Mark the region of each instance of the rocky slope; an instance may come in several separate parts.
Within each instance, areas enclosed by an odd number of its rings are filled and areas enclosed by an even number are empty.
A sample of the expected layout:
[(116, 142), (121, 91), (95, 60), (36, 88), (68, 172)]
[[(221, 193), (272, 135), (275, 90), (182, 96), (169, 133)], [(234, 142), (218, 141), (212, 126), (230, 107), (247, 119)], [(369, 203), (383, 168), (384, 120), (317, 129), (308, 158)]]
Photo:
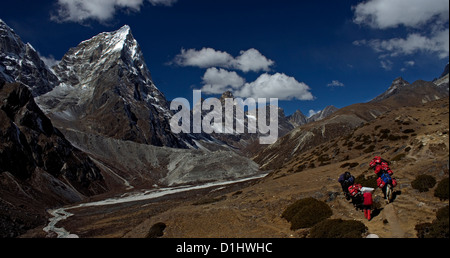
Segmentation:
[(82, 200), (86, 197), (102, 193), (107, 190), (99, 168), (94, 165), (87, 155), (72, 146), (58, 130), (54, 128), (51, 122), (44, 114), (35, 103), (32, 94), (26, 86), (18, 83), (5, 83), (0, 81), (0, 167), (0, 193), (1, 217), (0, 221), (2, 236), (15, 236), (34, 224), (41, 221), (46, 207), (71, 203)]
[[(325, 202), (333, 211), (332, 219), (356, 220), (362, 222), (368, 229), (366, 235), (371, 233), (383, 238), (417, 238), (416, 224), (434, 221), (438, 209), (448, 205), (448, 200), (441, 200), (433, 195), (436, 186), (425, 192), (420, 192), (411, 186), (412, 181), (419, 175), (427, 174), (435, 177), (437, 182), (449, 176), (448, 158), (449, 142), (449, 101), (448, 97), (443, 99), (422, 104), (392, 110), (342, 136), (304, 152), (291, 162), (263, 179), (242, 185), (234, 185), (219, 189), (210, 189), (166, 197), (156, 200), (136, 202), (125, 205), (73, 209), (74, 216), (59, 225), (82, 237), (146, 237), (153, 226), (162, 223), (166, 226), (163, 232), (163, 238), (188, 238), (192, 237), (209, 238), (295, 238), (308, 237), (309, 229), (290, 230), (290, 224), (280, 216), (289, 205), (302, 198), (312, 197)], [(366, 220), (362, 211), (358, 211), (341, 193), (341, 188), (337, 180), (341, 172), (350, 171), (356, 178), (363, 178), (366, 183), (373, 174), (368, 165), (374, 155), (380, 155), (391, 162), (391, 166), (398, 181), (395, 198), (392, 203), (386, 204), (379, 189), (374, 191), (375, 209), (371, 222)]]
[(322, 110), (318, 112), (312, 116), (307, 119), (307, 123), (313, 122), (315, 121), (319, 121), (324, 119), (330, 116), (338, 110), (339, 109), (331, 105), (326, 107)]
[(7, 82), (12, 82), (19, 81), (28, 86), (35, 97), (46, 93), (50, 91), (59, 83), (57, 78), (41, 59), (35, 49), (29, 43), (25, 44), (17, 34), (7, 25), (0, 19), (0, 79)]
[(387, 91), (368, 103), (361, 103), (348, 106), (341, 109), (335, 112), (327, 118), (296, 128), (287, 135), (281, 138), (274, 144), (269, 146), (253, 158), (263, 169), (274, 169), (282, 167), (295, 156), (318, 145), (349, 133), (359, 126), (375, 119), (381, 115), (393, 109), (405, 106), (413, 106), (448, 97), (448, 89), (445, 88), (445, 75), (440, 84), (420, 80), (410, 84), (399, 77), (394, 81)]
[(232, 151), (226, 150), (209, 151), (202, 149), (178, 149), (148, 145), (102, 137), (94, 134), (88, 134), (71, 130), (65, 132), (73, 144), (86, 152), (101, 167), (107, 171), (103, 173), (110, 189), (115, 189), (115, 191), (145, 188), (173, 186), (177, 185), (196, 184), (215, 181), (222, 181), (248, 177), (260, 174), (259, 167), (256, 163)]

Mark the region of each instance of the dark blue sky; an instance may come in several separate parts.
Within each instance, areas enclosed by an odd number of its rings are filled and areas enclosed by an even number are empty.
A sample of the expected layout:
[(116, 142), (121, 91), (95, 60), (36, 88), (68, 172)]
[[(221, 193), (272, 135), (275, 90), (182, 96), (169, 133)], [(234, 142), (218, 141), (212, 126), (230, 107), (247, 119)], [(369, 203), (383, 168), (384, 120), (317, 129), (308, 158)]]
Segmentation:
[[(406, 0), (372, 0), (368, 1), (346, 0), (317, 0), (313, 1), (283, 0), (168, 0), (167, 5), (155, 5), (159, 0), (134, 0), (134, 7), (130, 4), (125, 7), (119, 4), (101, 7), (101, 1), (73, 0), (31, 1), (20, 0), (3, 2), (0, 11), (0, 17), (21, 36), (24, 42), (29, 42), (45, 57), (53, 57), (58, 60), (71, 48), (101, 32), (117, 30), (125, 24), (129, 25), (143, 52), (156, 86), (170, 99), (181, 97), (192, 99), (192, 89), (200, 89), (206, 84), (203, 79), (207, 69), (212, 67), (178, 64), (173, 60), (185, 50), (191, 50), (201, 56), (200, 49), (208, 48), (219, 53), (225, 53), (237, 60), (244, 50), (255, 49), (265, 58), (273, 62), (267, 69), (247, 71), (231, 66), (213, 66), (223, 69), (227, 76), (232, 73), (257, 87), (263, 74), (275, 80), (274, 74), (282, 74), (292, 82), (288, 87), (307, 86), (314, 99), (301, 101), (299, 97), (279, 102), (288, 115), (299, 109), (305, 114), (322, 109), (329, 104), (340, 108), (355, 103), (366, 102), (385, 91), (394, 79), (400, 76), (410, 82), (420, 79), (431, 80), (440, 75), (448, 61), (448, 37), (448, 16), (441, 9), (448, 11), (448, 1), (435, 0), (423, 1), (431, 14), (417, 21), (418, 15), (403, 5)], [(80, 4), (91, 2), (94, 6), (85, 6), (81, 12), (66, 4), (71, 2)], [(403, 20), (394, 19), (389, 11), (396, 8), (402, 9)], [(270, 86), (276, 96), (277, 83)], [(110, 15), (105, 20), (99, 15)], [(393, 3), (398, 5), (386, 6)], [(378, 14), (380, 21), (376, 20)]]

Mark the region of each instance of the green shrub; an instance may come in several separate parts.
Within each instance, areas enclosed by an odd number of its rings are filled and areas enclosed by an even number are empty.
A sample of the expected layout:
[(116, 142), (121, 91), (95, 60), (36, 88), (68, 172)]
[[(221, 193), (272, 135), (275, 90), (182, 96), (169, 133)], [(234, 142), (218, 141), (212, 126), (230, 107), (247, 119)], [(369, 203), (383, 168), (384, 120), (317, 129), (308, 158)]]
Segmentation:
[(301, 165), (300, 165), (297, 167), (296, 172), (301, 172), (307, 168), (307, 164), (305, 163)]
[(364, 153), (369, 153), (373, 152), (376, 146), (374, 145), (372, 145), (370, 146), (364, 150)]
[(417, 232), (417, 236), (420, 238), (449, 238), (449, 206), (447, 205), (437, 211), (436, 215), (436, 219), (431, 223), (423, 223), (415, 225), (415, 229)]
[(388, 138), (388, 140), (392, 141), (396, 141), (401, 139), (401, 136), (395, 135), (389, 135)]
[(413, 129), (407, 129), (402, 132), (406, 134), (410, 133), (414, 133), (416, 131)]
[(439, 198), (442, 200), (448, 200), (449, 198), (449, 178), (447, 177), (439, 182), (435, 190), (434, 195), (434, 196)]
[(367, 228), (362, 222), (353, 220), (332, 219), (328, 219), (318, 223), (312, 227), (309, 236), (312, 238), (362, 238), (362, 234), (366, 232)]
[(379, 131), (383, 134), (389, 134), (390, 132), (390, 130), (388, 129), (383, 129)]
[(361, 150), (365, 148), (365, 145), (364, 144), (361, 144), (356, 146), (355, 147), (356, 150)]
[(329, 161), (330, 159), (330, 157), (326, 154), (319, 156), (318, 161), (323, 162)]
[(430, 188), (434, 187), (436, 183), (436, 179), (433, 176), (429, 175), (419, 175), (411, 182), (411, 186), (415, 189), (419, 190), (419, 192), (425, 192), (429, 190), (429, 188)]
[(162, 237), (164, 234), (164, 232), (163, 232), (167, 225), (161, 222), (160, 222), (155, 224), (150, 228), (150, 229), (147, 235), (146, 234), (146, 238), (155, 238)]
[(436, 212), (436, 218), (439, 220), (449, 219), (449, 205), (446, 206), (441, 208)]
[(291, 223), (291, 230), (294, 230), (302, 228), (306, 228), (310, 227), (323, 220), (328, 218), (332, 215), (332, 211), (330, 207), (326, 203), (313, 198), (306, 198), (297, 201), (286, 208), (286, 209), (281, 216)]

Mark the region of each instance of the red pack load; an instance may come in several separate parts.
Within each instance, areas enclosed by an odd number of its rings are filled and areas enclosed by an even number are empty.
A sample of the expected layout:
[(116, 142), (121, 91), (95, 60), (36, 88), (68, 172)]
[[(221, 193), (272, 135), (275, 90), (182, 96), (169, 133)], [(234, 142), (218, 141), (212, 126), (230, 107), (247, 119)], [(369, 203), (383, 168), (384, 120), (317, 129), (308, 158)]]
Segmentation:
[(367, 191), (366, 193), (365, 191), (363, 195), (364, 199), (363, 205), (368, 206), (369, 206), (373, 205), (373, 201), (372, 192)]
[(353, 185), (348, 188), (349, 192), (349, 194), (353, 197), (357, 195), (360, 191), (362, 187), (361, 184), (355, 184)]
[(377, 181), (377, 185), (379, 188), (383, 188), (386, 184), (382, 178), (380, 177), (378, 177)]

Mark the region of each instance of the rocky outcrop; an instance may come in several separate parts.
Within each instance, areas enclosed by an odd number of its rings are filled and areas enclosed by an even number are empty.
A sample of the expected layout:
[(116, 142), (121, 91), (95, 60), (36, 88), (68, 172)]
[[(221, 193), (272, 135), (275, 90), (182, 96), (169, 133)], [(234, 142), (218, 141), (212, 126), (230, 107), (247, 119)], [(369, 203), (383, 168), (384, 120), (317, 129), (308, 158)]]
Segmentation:
[(25, 44), (17, 34), (0, 19), (0, 79), (1, 79), (7, 82), (21, 82), (31, 89), (33, 96), (38, 96), (46, 93), (52, 90), (58, 83), (58, 79), (41, 59), (35, 49), (29, 43)]
[(334, 106), (331, 105), (326, 107), (325, 108), (307, 119), (307, 123), (308, 123), (321, 120), (326, 118), (330, 116), (338, 110), (340, 110)]
[(291, 115), (287, 117), (289, 121), (293, 126), (297, 127), (305, 124), (309, 121), (307, 121), (308, 118), (299, 110), (298, 110)]
[[(36, 217), (43, 213), (46, 207), (76, 202), (89, 196), (105, 192), (106, 188), (99, 168), (95, 166), (88, 156), (72, 146), (58, 130), (54, 128), (51, 122), (38, 107), (34, 101), (31, 93), (27, 87), (19, 83), (8, 83), (0, 82), (0, 197), (1, 205), (7, 207), (1, 210), (1, 224), (8, 228), (8, 220), (23, 226), (13, 226), (17, 231), (6, 233), (15, 235), (26, 229), (26, 225), (32, 225)], [(17, 220), (18, 215), (21, 219)]]

